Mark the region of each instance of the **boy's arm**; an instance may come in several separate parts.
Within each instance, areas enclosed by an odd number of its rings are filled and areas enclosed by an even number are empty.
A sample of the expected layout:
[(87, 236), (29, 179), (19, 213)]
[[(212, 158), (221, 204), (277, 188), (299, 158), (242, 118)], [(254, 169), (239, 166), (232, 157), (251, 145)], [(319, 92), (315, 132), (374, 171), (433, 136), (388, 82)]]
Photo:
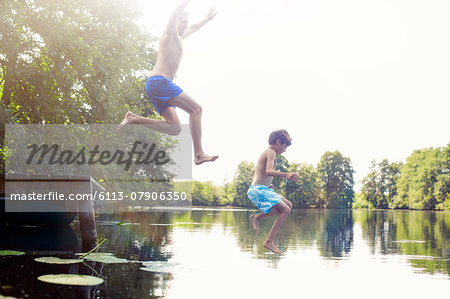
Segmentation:
[(205, 25), (205, 24), (213, 19), (217, 13), (215, 10), (215, 8), (211, 8), (208, 13), (208, 14), (205, 19), (197, 23), (193, 24), (186, 29), (182, 37), (183, 39), (195, 32)]
[(275, 170), (274, 163), (276, 157), (276, 153), (274, 151), (271, 150), (267, 151), (266, 174), (267, 176), (280, 177), (284, 177), (296, 183), (299, 179), (299, 177), (297, 173), (283, 172)]
[(178, 32), (177, 27), (178, 20), (185, 10), (187, 6), (191, 0), (184, 0), (176, 7), (172, 14), (166, 27), (166, 32), (169, 33), (176, 33)]

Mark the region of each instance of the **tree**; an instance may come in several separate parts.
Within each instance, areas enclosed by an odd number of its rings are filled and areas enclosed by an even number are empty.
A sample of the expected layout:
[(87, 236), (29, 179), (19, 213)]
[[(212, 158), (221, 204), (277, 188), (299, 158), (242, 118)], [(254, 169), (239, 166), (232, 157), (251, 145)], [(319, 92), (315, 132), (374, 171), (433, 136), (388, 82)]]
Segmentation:
[(232, 183), (232, 196), (233, 200), (232, 205), (235, 206), (250, 206), (251, 203), (247, 196), (247, 191), (251, 185), (255, 168), (254, 164), (251, 162), (242, 161), (238, 166), (238, 168)]
[(233, 182), (228, 182), (230, 183), (225, 183), (222, 187), (221, 198), (220, 196), (219, 202), (223, 203), (225, 205), (232, 205), (234, 201), (235, 193), (234, 185)]
[(362, 181), (363, 185), (361, 189), (363, 198), (364, 199), (373, 204), (371, 205), (375, 207), (376, 207), (378, 202), (378, 197), (377, 182), (379, 174), (377, 170), (376, 160), (372, 160), (371, 162), (370, 171), (367, 175)]
[(215, 199), (216, 192), (215, 187), (211, 182), (205, 182), (205, 183), (197, 181), (192, 182), (192, 204), (198, 206), (198, 205), (207, 206), (211, 206), (213, 203)]
[(402, 167), (403, 167), (403, 163), (399, 162), (388, 163), (388, 160), (383, 160), (381, 164), (381, 178), (384, 184), (384, 188), (383, 190), (387, 195), (387, 200), (388, 204), (386, 208), (392, 203), (394, 199), (397, 194), (397, 182), (400, 176), (400, 172)]
[(94, 0), (90, 1), (78, 0), (69, 1), (61, 0), (46, 1), (30, 0), (2, 1), (0, 14), (0, 106), (2, 125), (0, 129), (1, 148), (4, 148), (4, 123), (52, 123), (56, 124), (69, 123), (118, 123), (128, 109), (149, 113), (153, 109), (145, 98), (144, 81), (155, 62), (155, 52), (150, 45), (155, 41), (136, 24), (141, 11), (136, 0)]
[(327, 152), (322, 156), (318, 165), (318, 170), (325, 194), (326, 208), (350, 208), (353, 201), (354, 195), (353, 187), (354, 183), (353, 175), (354, 171), (349, 158), (343, 156), (339, 151)]
[(323, 207), (324, 202), (321, 198), (320, 186), (320, 182), (319, 177), (317, 172), (312, 165), (292, 163), (287, 171), (291, 172), (295, 172), (299, 174), (300, 179), (298, 183), (293, 182), (288, 180), (285, 185), (285, 195), (288, 200), (292, 202), (295, 208), (300, 208)]
[(431, 148), (414, 151), (407, 159), (405, 164), (401, 171), (400, 177), (397, 185), (398, 193), (393, 202), (392, 207), (397, 208), (423, 209), (427, 210), (432, 209), (445, 209), (450, 207), (450, 144), (445, 148)]
[[(277, 193), (284, 193), (284, 192), (286, 185), (287, 180), (285, 178), (279, 177), (274, 177), (273, 182), (272, 180), (272, 185), (274, 189)], [(282, 172), (288, 172), (289, 166), (290, 168), (289, 162), (284, 156), (278, 155), (277, 156), (277, 163), (275, 169), (276, 170)]]
[(378, 165), (375, 160), (372, 161), (370, 167), (371, 171), (363, 180), (362, 192), (364, 199), (373, 204), (373, 207), (378, 208), (385, 209), (389, 207), (389, 204), (393, 202), (393, 199), (397, 193), (396, 183), (399, 177), (401, 165), (400, 163), (389, 163), (388, 159), (383, 159)]

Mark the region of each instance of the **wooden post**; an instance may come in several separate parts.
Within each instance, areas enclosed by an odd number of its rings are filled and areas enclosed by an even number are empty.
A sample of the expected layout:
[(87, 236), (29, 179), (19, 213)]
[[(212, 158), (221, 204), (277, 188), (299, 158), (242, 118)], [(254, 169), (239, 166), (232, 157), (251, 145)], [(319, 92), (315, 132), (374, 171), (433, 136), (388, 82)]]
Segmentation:
[[(78, 202), (78, 215), (79, 219), (81, 236), (82, 240), (82, 251), (87, 252), (93, 248), (97, 245), (97, 235), (95, 219), (94, 201), (98, 199), (96, 198), (91, 201), (82, 201)], [(93, 178), (89, 177), (89, 186), (85, 186), (89, 188), (89, 193), (94, 197), (99, 197), (97, 193), (103, 191), (103, 189)]]
[(93, 207), (92, 207), (91, 211), (86, 212), (80, 211), (78, 213), (82, 243), (82, 251), (87, 252), (93, 248), (97, 245), (97, 233), (95, 223), (95, 213)]

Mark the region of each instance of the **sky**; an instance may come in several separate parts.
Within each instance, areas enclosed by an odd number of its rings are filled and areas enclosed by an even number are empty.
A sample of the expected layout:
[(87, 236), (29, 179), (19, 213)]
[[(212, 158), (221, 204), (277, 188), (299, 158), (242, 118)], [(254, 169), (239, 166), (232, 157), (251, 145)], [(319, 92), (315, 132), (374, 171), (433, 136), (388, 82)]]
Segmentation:
[[(371, 160), (387, 159), (391, 162), (404, 161), (416, 149), (446, 146), (450, 141), (450, 125), (448, 114), (450, 110), (450, 17), (450, 0), (436, 0), (317, 0), (313, 1), (275, 0), (193, 0), (188, 7), (190, 21), (194, 23), (205, 17), (210, 7), (216, 7), (217, 16), (197, 32), (184, 40), (184, 55), (175, 82), (203, 107), (203, 147), (207, 154), (220, 156), (217, 161), (193, 167), (193, 179), (203, 181), (209, 180), (218, 185), (231, 181), (241, 161), (256, 162), (259, 156), (268, 146), (267, 140), (271, 131), (286, 128), (294, 141), (284, 155), (290, 162), (317, 165), (324, 152), (337, 150), (350, 159), (355, 172), (355, 191), (359, 190), (363, 178), (368, 174)], [(141, 22), (156, 38), (161, 35), (172, 11), (181, 0), (141, 0), (144, 17)], [(178, 109), (182, 123), (189, 123), (189, 115)]]

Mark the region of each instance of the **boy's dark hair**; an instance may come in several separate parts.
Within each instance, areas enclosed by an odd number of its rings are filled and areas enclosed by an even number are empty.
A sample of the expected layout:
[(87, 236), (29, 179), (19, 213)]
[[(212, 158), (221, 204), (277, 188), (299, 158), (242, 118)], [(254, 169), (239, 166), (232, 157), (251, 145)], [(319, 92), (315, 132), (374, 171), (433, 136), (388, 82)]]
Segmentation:
[(287, 131), (285, 130), (279, 130), (272, 132), (269, 137), (269, 145), (275, 144), (278, 139), (280, 140), (281, 144), (287, 144), (289, 147), (291, 144), (291, 139)]

